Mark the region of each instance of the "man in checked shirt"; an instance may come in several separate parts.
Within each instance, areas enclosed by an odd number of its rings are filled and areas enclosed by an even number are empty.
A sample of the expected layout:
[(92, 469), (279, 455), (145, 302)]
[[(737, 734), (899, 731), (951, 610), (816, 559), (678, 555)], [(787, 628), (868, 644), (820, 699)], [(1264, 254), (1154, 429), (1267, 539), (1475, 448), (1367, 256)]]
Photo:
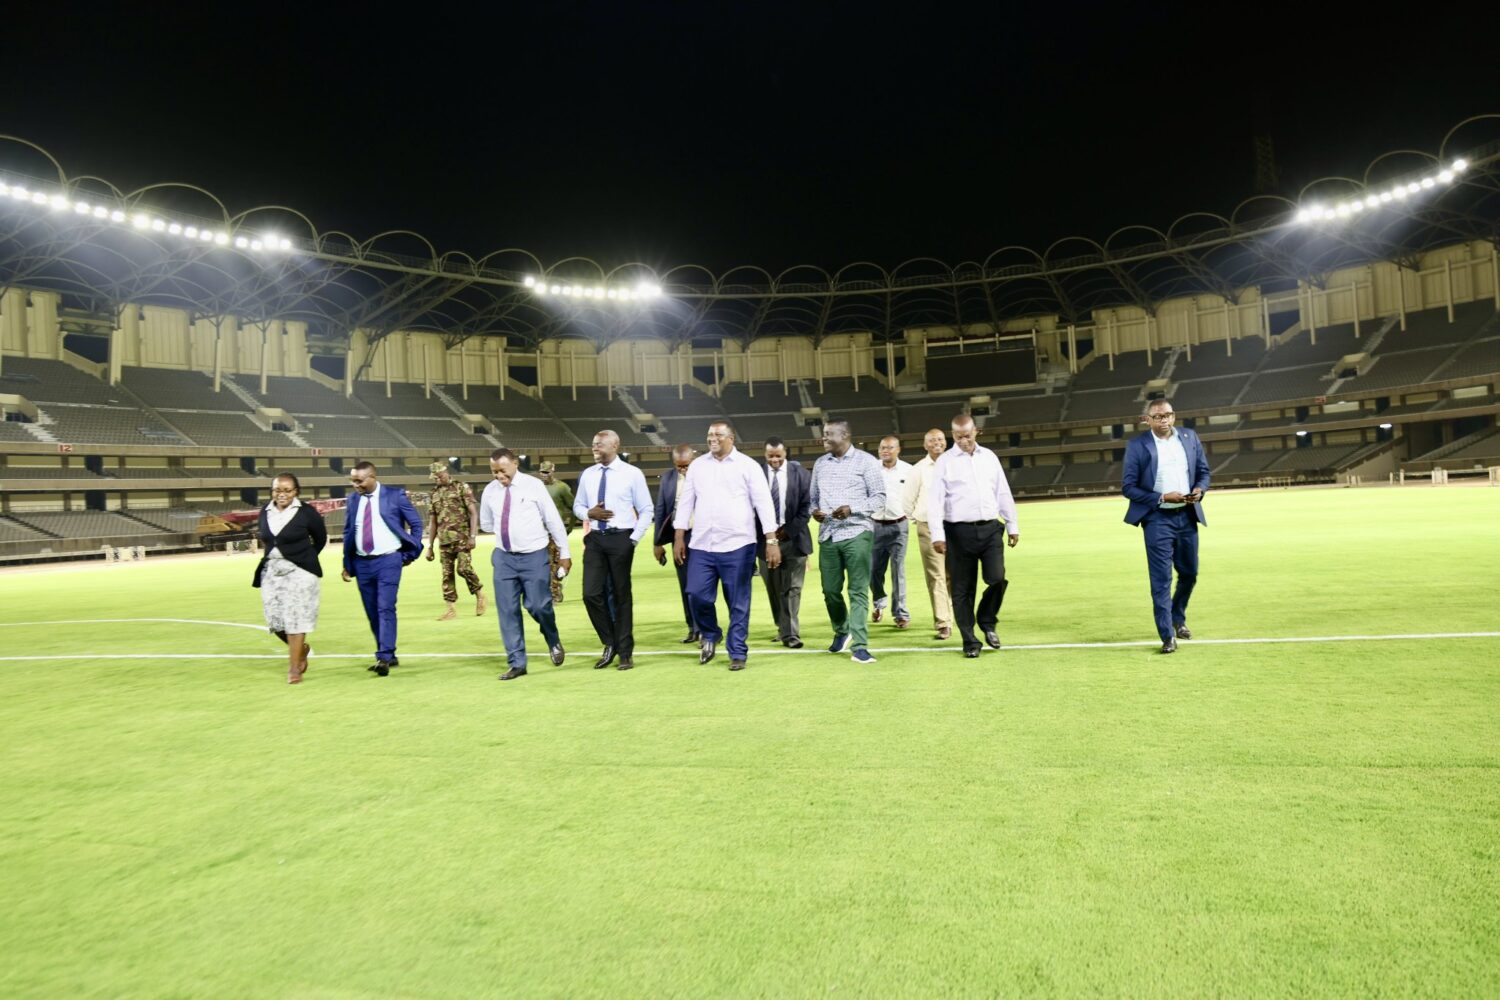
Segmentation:
[[(824, 453), (813, 466), (810, 494), (813, 518), (819, 523), (819, 560), (823, 593), (835, 636), (828, 652), (839, 653), (852, 647), (851, 660), (860, 663), (875, 663), (875, 657), (868, 651), (869, 588), (874, 533), (873, 514), (884, 507), (886, 487), (879, 459), (852, 447), (847, 420), (832, 420), (824, 425)], [(847, 606), (843, 594), (846, 577), (849, 597)]]

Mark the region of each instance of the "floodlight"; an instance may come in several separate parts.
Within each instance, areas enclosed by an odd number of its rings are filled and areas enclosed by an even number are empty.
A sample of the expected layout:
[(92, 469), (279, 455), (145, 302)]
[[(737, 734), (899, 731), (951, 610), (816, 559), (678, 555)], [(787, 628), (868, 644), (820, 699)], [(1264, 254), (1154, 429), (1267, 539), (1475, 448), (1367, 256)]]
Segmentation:
[(1438, 174), (1438, 179), (1444, 183), (1452, 183), (1455, 176), (1453, 170), (1444, 170)]
[(550, 292), (557, 295), (561, 290), (560, 286), (556, 284), (550, 285)]
[(243, 249), (249, 247), (249, 240), (243, 236), (237, 236), (234, 240), (234, 245), (238, 248)]
[(213, 240), (216, 245), (223, 246), (229, 244), (229, 237), (227, 233), (221, 231), (213, 235)]
[(35, 192), (31, 197), (32, 202), (38, 205), (44, 205), (48, 203), (49, 199), (43, 192)]
[(119, 223), (123, 223), (126, 218), (125, 214), (122, 210), (116, 209), (109, 212), (109, 217), (112, 222)]
[(151, 225), (152, 231), (161, 232), (166, 230), (166, 223), (160, 219), (153, 219)]
[(1389, 203), (1393, 197), (1390, 191), (1383, 192), (1378, 196), (1378, 200), (1382, 203)]
[(93, 209), (92, 214), (95, 218), (101, 219), (105, 219), (109, 217), (109, 210), (102, 206), (98, 206)]
[(180, 223), (173, 222), (168, 227), (168, 232), (174, 235), (179, 235), (183, 232), (183, 228)]
[(213, 233), (207, 229), (199, 230), (198, 238), (204, 242), (212, 242), (214, 238)]
[(66, 198), (59, 194), (53, 196), (50, 200), (50, 204), (53, 210), (63, 210), (69, 207), (70, 203)]
[(1435, 180), (1431, 177), (1425, 177), (1420, 183), (1421, 188), (1426, 189), (1430, 189), (1435, 186)]
[(92, 208), (85, 202), (80, 201), (74, 204), (74, 211), (82, 215), (88, 215)]
[(1455, 172), (1460, 173), (1466, 170), (1469, 165), (1467, 159), (1459, 158), (1454, 161), (1451, 169)]
[(1297, 437), (1304, 437), (1308, 435), (1308, 431), (1304, 430), (1298, 430), (1295, 432)]
[(12, 197), (18, 200), (25, 200), (29, 199), (29, 194), (24, 186), (19, 185), (10, 188), (9, 192)]
[(1416, 182), (1411, 182), (1406, 185), (1406, 189), (1408, 193), (1413, 194), (1418, 193), (1421, 189), (1421, 185)]
[(188, 226), (183, 231), (183, 235), (190, 239), (194, 239), (198, 237), (199, 233), (198, 229), (193, 226)]
[(279, 249), (285, 250), (289, 250), (292, 245), (290, 239), (286, 238), (279, 238), (278, 245)]
[(1365, 205), (1370, 208), (1376, 208), (1379, 204), (1379, 198), (1374, 195), (1369, 195), (1364, 200)]
[(527, 287), (535, 287), (537, 283), (535, 277), (528, 274), (524, 279), (524, 285)]
[(148, 227), (150, 223), (150, 217), (143, 213), (137, 213), (131, 217), (132, 224), (135, 228), (144, 229)]
[(259, 240), (250, 240), (250, 249), (254, 251), (259, 251), (263, 249), (263, 243)]
[(619, 294), (617, 289), (613, 288), (609, 288), (606, 294), (608, 298), (613, 299), (617, 298)]
[(1379, 429), (1384, 430), (1391, 430), (1393, 426), (1392, 423), (1387, 422), (1379, 424)]

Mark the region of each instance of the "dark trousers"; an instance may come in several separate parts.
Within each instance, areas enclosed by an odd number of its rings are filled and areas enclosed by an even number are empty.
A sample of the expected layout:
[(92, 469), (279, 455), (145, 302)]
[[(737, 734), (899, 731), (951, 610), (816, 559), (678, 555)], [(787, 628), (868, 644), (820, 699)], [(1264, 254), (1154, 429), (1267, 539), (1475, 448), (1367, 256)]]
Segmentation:
[(401, 552), (386, 555), (366, 557), (356, 555), (353, 559), (354, 573), (371, 631), (376, 641), (376, 660), (389, 661), (395, 657), (397, 638), (397, 621), (396, 608), (403, 564)]
[(583, 599), (591, 622), (601, 643), (615, 648), (623, 658), (633, 655), (633, 608), (631, 584), (631, 569), (635, 552), (630, 532), (594, 530), (584, 537), (584, 559)]
[(790, 555), (783, 550), (780, 566), (773, 570), (761, 559), (759, 573), (764, 583), (774, 622), (777, 627), (778, 638), (782, 641), (792, 638), (800, 638), (800, 601), (808, 557), (803, 555)]
[(981, 632), (995, 629), (1008, 582), (1005, 577), (1004, 558), (1004, 529), (998, 520), (976, 523), (957, 523), (944, 521), (946, 548), (945, 565), (953, 608), (953, 617), (966, 649), (981, 647), (982, 643), (976, 636), (975, 592), (981, 572), (985, 588), (978, 602), (977, 623)]
[[(679, 583), (685, 622), (690, 632), (698, 632), (698, 627), (696, 623), (691, 599), (688, 590), (689, 565), (692, 557), (692, 550), (688, 549), (683, 564), (677, 564), (674, 559), (673, 564)], [(669, 559), (672, 559), (670, 544), (667, 548)]]
[[(1148, 561), (1148, 568), (1156, 627), (1163, 642), (1175, 635), (1175, 626), (1185, 623), (1187, 606), (1198, 576), (1198, 537), (1197, 524), (1190, 507), (1183, 507), (1178, 512), (1158, 510), (1149, 513), (1141, 523)], [(1177, 575), (1176, 594), (1172, 595), (1172, 575), (1175, 567)]]
[(501, 637), (509, 666), (525, 669), (527, 662), (524, 627), (521, 613), (523, 606), (540, 628), (544, 641), (549, 648), (560, 644), (549, 583), (549, 558), (545, 548), (529, 553), (512, 553), (496, 548), (492, 554), (493, 592)]
[(692, 601), (697, 632), (705, 639), (718, 643), (724, 639), (724, 633), (720, 630), (716, 610), (717, 593), (721, 584), (729, 608), (730, 620), (726, 648), (732, 660), (744, 660), (748, 654), (749, 617), (755, 562), (755, 545), (751, 544), (739, 549), (721, 553), (693, 550), (688, 560), (687, 591)]

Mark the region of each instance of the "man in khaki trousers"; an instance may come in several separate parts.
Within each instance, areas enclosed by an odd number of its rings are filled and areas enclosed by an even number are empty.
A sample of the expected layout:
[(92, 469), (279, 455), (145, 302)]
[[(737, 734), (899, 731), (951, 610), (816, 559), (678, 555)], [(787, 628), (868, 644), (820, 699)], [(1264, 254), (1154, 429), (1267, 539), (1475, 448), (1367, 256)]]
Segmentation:
[(947, 438), (942, 430), (934, 428), (928, 431), (924, 438), (925, 457), (913, 466), (913, 473), (908, 479), (903, 500), (907, 517), (916, 522), (920, 553), (934, 618), (937, 639), (948, 639), (951, 634), (952, 609), (947, 582), (944, 555), (934, 552), (928, 522), (928, 499), (934, 465), (939, 457), (947, 450)]

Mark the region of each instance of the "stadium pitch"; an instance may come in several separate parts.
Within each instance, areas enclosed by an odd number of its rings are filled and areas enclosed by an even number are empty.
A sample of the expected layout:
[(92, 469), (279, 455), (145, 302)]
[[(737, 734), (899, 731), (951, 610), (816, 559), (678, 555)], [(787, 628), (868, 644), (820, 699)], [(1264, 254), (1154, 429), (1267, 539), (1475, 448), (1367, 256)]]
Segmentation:
[(639, 664), (630, 673), (589, 669), (597, 648), (572, 577), (558, 615), (569, 661), (506, 685), (494, 614), (442, 623), (437, 563), (416, 563), (402, 583), (400, 667), (381, 680), (365, 672), (372, 648), (354, 585), (339, 582), (336, 550), (325, 553), (322, 614), (306, 683), (287, 686), (281, 644), (263, 632), (249, 555), (0, 571), (0, 955), (4, 995), (424, 996), (813, 995), (1494, 995), (1500, 991), (1500, 721), (1500, 489), (1450, 487), (1211, 493), (1190, 623), (1196, 637), (1170, 658), (1156, 654), (1141, 540), (1117, 498), (1024, 504), (1000, 632), (1008, 647), (972, 662), (933, 638), (919, 560), (909, 552), (912, 628), (871, 625), (872, 666), (818, 651), (831, 639), (813, 565), (803, 594), (803, 653), (770, 650), (770, 613), (757, 583), (747, 672), (687, 657), (674, 575), (641, 547), (635, 562), (637, 641)]

